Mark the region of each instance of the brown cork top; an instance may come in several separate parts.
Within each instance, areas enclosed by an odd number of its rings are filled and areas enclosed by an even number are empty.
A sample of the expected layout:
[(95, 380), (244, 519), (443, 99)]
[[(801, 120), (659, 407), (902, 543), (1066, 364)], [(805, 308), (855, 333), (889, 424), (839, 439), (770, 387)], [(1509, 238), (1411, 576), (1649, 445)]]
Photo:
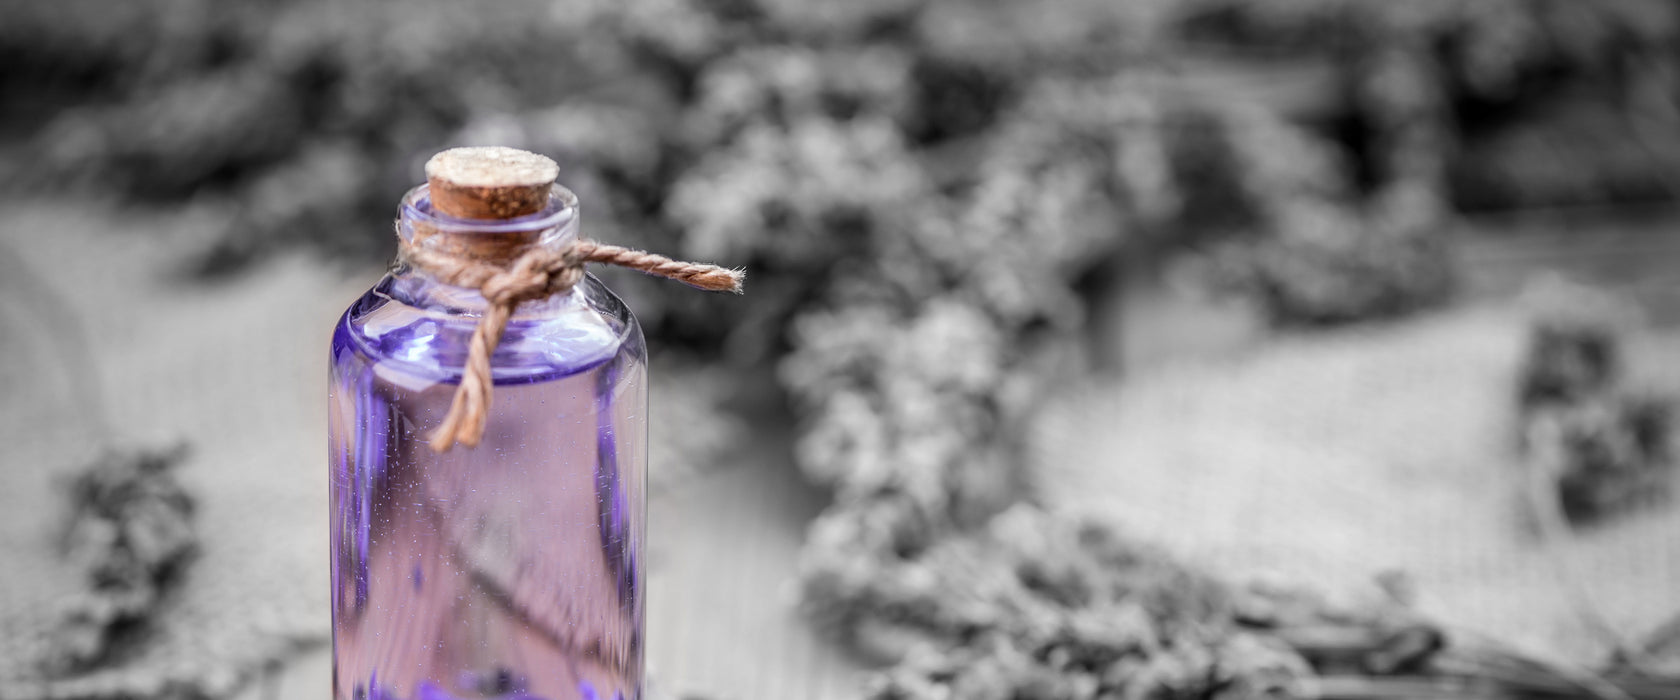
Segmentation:
[(540, 212), (546, 207), (551, 189), (558, 178), (559, 170), (555, 161), (543, 155), (506, 147), (463, 147), (443, 151), (430, 158), (425, 167), (432, 206), (437, 211), (448, 216), (464, 219), (509, 219)]

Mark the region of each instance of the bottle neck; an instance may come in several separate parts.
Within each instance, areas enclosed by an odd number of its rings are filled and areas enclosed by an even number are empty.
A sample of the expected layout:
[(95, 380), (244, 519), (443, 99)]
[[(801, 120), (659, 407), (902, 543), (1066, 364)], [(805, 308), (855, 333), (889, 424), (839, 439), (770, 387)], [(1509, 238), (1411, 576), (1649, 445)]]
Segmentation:
[[(402, 198), (396, 230), (404, 245), (432, 249), (457, 257), (467, 257), (500, 266), (510, 265), (527, 252), (538, 249), (560, 250), (577, 239), (580, 219), (576, 196), (564, 187), (554, 185), (544, 210), (525, 216), (508, 219), (460, 219), (441, 213), (432, 205), (427, 184), (411, 190)], [(472, 314), (482, 311), (487, 304), (478, 290), (446, 284), (423, 270), (402, 260), (401, 256), (391, 269), (388, 282), (382, 285), (393, 298), (416, 307)], [(570, 293), (522, 304), (519, 311), (525, 313), (569, 305), (572, 299), (581, 295), (581, 285)]]
[(579, 225), (579, 210), (576, 196), (564, 187), (553, 185), (546, 208), (533, 214), (509, 219), (462, 219), (443, 214), (432, 206), (428, 185), (420, 185), (405, 194), (399, 207), (398, 234), (405, 244), (428, 247), (455, 256), (465, 256), (500, 265), (510, 264), (524, 253), (538, 247), (560, 248), (577, 239)]

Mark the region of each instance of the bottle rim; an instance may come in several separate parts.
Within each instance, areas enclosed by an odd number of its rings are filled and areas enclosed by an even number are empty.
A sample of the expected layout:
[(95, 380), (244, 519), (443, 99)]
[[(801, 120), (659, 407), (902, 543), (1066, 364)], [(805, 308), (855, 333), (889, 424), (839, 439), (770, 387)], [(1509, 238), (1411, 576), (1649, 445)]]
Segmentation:
[(403, 197), (399, 209), (399, 234), (406, 240), (411, 240), (416, 227), (439, 233), (452, 235), (493, 234), (541, 234), (534, 236), (546, 244), (576, 237), (579, 221), (579, 205), (575, 193), (558, 184), (552, 185), (547, 205), (543, 210), (524, 216), (508, 219), (467, 219), (450, 216), (437, 211), (431, 205), (429, 185), (421, 184), (409, 190)]

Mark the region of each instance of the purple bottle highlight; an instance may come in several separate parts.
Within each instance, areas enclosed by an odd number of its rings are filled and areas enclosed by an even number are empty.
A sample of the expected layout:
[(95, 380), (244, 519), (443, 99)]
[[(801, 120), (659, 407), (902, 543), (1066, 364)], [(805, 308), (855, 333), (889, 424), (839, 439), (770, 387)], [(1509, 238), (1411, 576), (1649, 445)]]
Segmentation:
[[(475, 330), (492, 303), (476, 288), (447, 284), (423, 268), (401, 262), (344, 313), (332, 338), (329, 392), (334, 697), (340, 700), (462, 698), (627, 699), (640, 697), (643, 672), (647, 366), (643, 336), (630, 310), (593, 276), (585, 276), (562, 292), (517, 303), (488, 355), (486, 419), (476, 445), (437, 450), (427, 442), (457, 401)], [(459, 149), (466, 165), (441, 181), (428, 165), (429, 184), (410, 191), (400, 203), (398, 229), (406, 245), (506, 266), (530, 252), (564, 250), (578, 239), (579, 213), (575, 197), (555, 184), (552, 160), (507, 149)]]

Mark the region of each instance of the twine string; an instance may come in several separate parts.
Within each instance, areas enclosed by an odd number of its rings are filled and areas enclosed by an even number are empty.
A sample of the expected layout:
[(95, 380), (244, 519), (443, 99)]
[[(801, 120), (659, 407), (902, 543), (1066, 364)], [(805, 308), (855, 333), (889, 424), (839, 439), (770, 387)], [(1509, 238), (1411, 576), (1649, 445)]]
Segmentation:
[(443, 423), (428, 435), (428, 445), (437, 453), (447, 452), (457, 443), (473, 448), (481, 442), (488, 416), (493, 387), (490, 358), (501, 339), (514, 309), (521, 303), (568, 292), (583, 279), (587, 262), (609, 264), (679, 281), (702, 290), (740, 293), (744, 273), (714, 265), (677, 261), (657, 254), (580, 239), (558, 248), (536, 248), (525, 253), (506, 266), (480, 259), (446, 253), (404, 240), (399, 243), (399, 258), (447, 284), (478, 289), (488, 304), (469, 341), (468, 354), (461, 379)]

